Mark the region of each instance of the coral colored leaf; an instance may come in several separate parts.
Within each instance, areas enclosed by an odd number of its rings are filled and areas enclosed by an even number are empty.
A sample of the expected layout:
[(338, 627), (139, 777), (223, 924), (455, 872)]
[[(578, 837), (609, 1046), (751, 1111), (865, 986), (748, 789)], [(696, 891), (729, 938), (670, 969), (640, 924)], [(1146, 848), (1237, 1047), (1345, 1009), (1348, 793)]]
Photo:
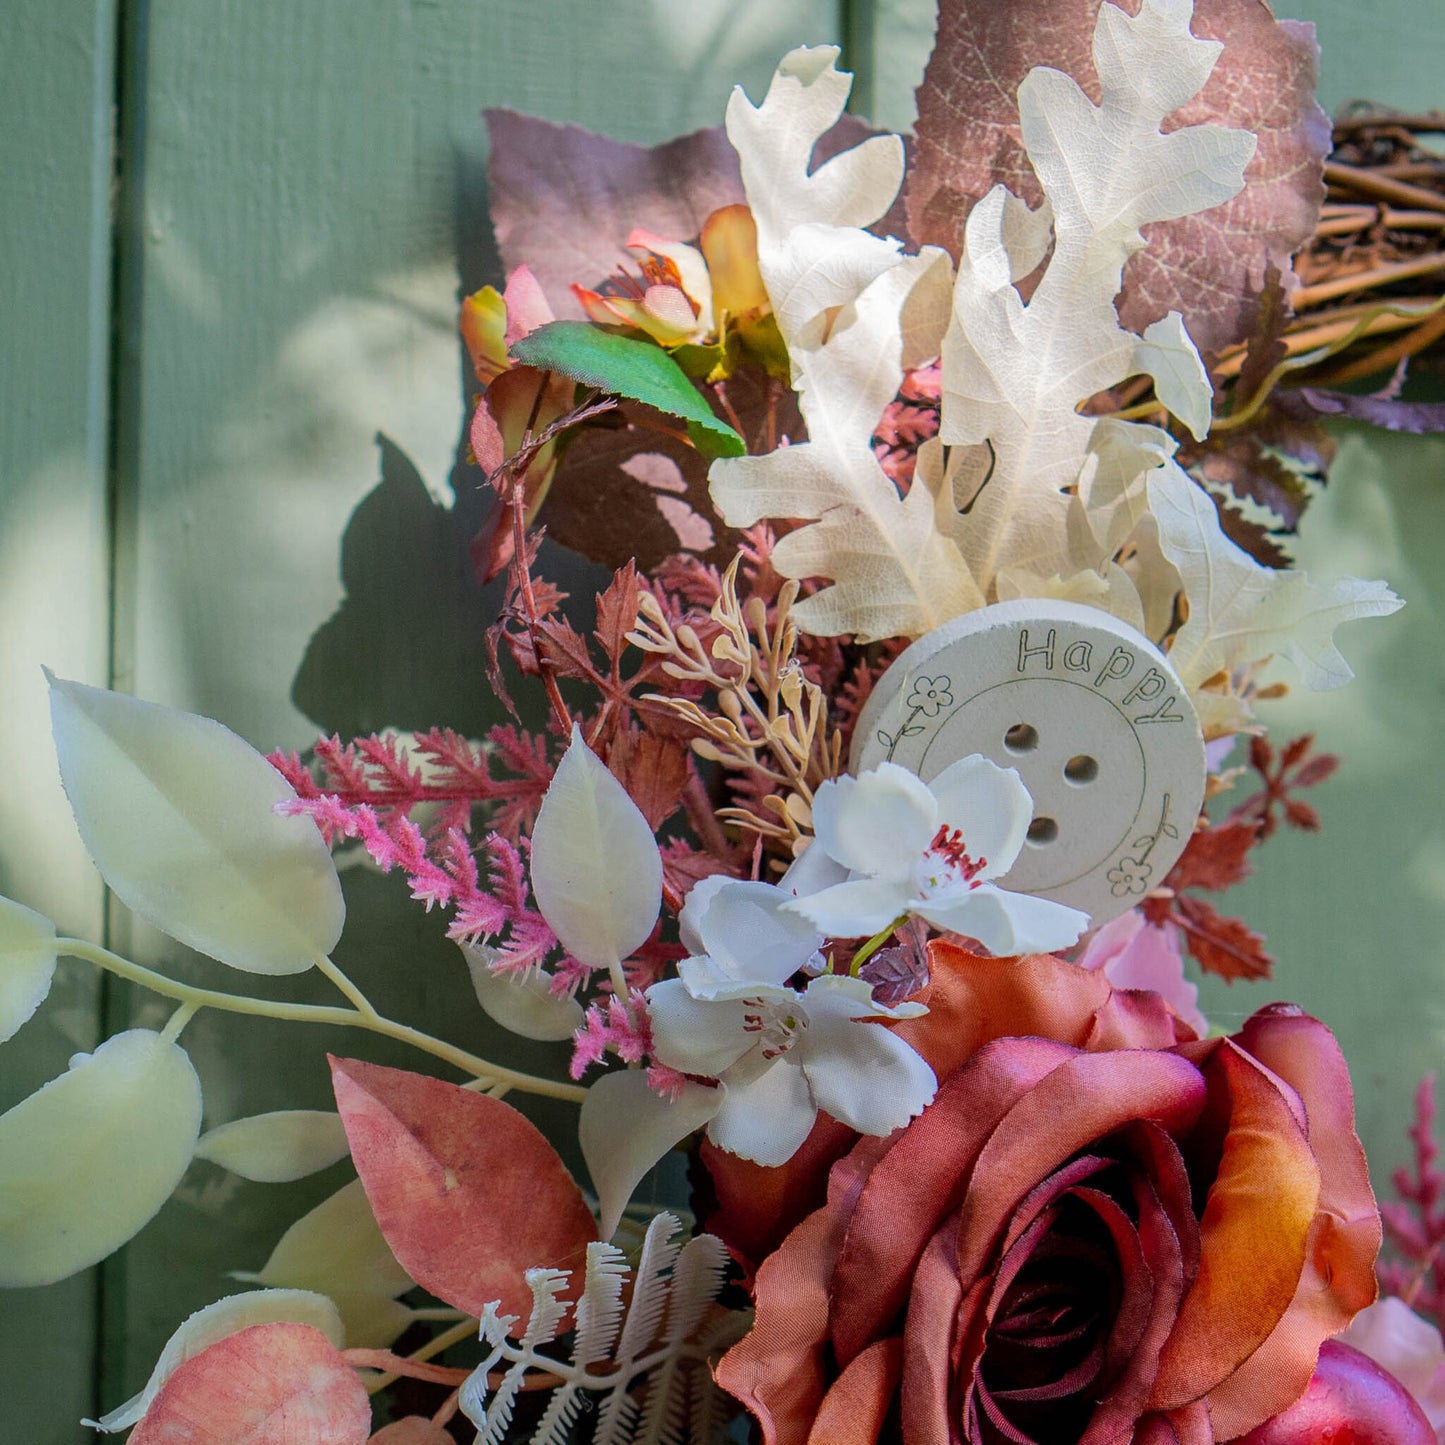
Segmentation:
[(385, 1427), (370, 1438), (369, 1445), (454, 1445), (454, 1437), (431, 1419), (421, 1416), (407, 1416)]
[(392, 1343), (411, 1321), (411, 1310), (393, 1298), (412, 1287), (412, 1279), (397, 1261), (379, 1229), (360, 1180), (353, 1180), (302, 1216), (285, 1231), (259, 1274), (238, 1273), (236, 1277), (269, 1286), (316, 1291), (333, 1300), (341, 1315), (350, 1347), (384, 1347)]
[(1177, 900), (1173, 916), (1184, 932), (1189, 950), (1205, 971), (1227, 979), (1262, 979), (1272, 977), (1273, 958), (1264, 950), (1264, 937), (1249, 929), (1241, 920), (1220, 916), (1211, 905), (1199, 898), (1184, 897)]
[(136, 1028), (111, 1037), (90, 1054), (76, 1054), (67, 1071), (0, 1116), (0, 1288), (49, 1284), (100, 1261), (133, 1237), (165, 1203), (191, 1160), (201, 1121), (201, 1087), (188, 1057), (178, 1045), (151, 1031)]
[(303, 972), (332, 950), (341, 932), (345, 911), (335, 866), (316, 826), (308, 817), (277, 815), (275, 806), (295, 799), (294, 789), (249, 744), (212, 719), (51, 677), (51, 712), (61, 776), (83, 840), (106, 882), (127, 906), (172, 937), (235, 968), (264, 975)]
[(524, 1314), (530, 1295), (523, 1276), (533, 1266), (576, 1268), (597, 1232), (592, 1213), (555, 1150), (534, 1125), (508, 1104), (436, 1079), (348, 1059), (331, 1058), (333, 1083), (354, 1159), (381, 1229), (397, 1257), (418, 1283), (453, 1306), (479, 1316), (488, 1302), (500, 1301), (504, 1312)]
[(656, 344), (611, 332), (583, 322), (559, 321), (545, 325), (513, 343), (510, 354), (518, 361), (541, 370), (557, 372), (607, 393), (621, 395), (683, 420), (696, 450), (709, 457), (742, 455), (746, 443), (732, 428), (719, 419), (676, 362)]
[(188, 1360), (228, 1336), (255, 1325), (284, 1322), (311, 1326), (320, 1331), (338, 1350), (346, 1343), (342, 1323), (334, 1303), (324, 1296), (310, 1291), (262, 1289), (226, 1297), (190, 1315), (168, 1340), (144, 1389), (130, 1401), (95, 1422), (84, 1422), (107, 1434), (127, 1429), (140, 1419), (168, 1378)]
[[(1124, 270), (1120, 315), (1125, 327), (1136, 330), (1172, 309), (1182, 312), (1190, 334), (1202, 350), (1215, 350), (1247, 334), (1270, 261), (1287, 271), (1289, 258), (1312, 233), (1322, 193), (1322, 163), (1330, 144), (1329, 122), (1313, 99), (1318, 57), (1311, 26), (1274, 19), (1265, 0), (1198, 0), (1192, 29), (1200, 37), (1223, 41), (1224, 52), (1203, 90), (1177, 112), (1172, 125), (1211, 123), (1250, 129), (1260, 137), (1257, 153), (1245, 173), (1245, 188), (1234, 200), (1198, 215), (1152, 224), (1144, 231), (1148, 245)], [(1046, 64), (1077, 78), (1094, 101), (1100, 94), (1090, 47), (1099, 0), (1014, 0), (1008, 4), (963, 0), (942, 6), (937, 42), (919, 94), (907, 200), (914, 240), (942, 245), (958, 254), (967, 213), (999, 181), (1033, 207), (1039, 202), (1040, 188), (1022, 144), (1014, 96), (1028, 69)]]
[(197, 1144), (196, 1155), (243, 1177), (258, 1182), (289, 1182), (326, 1168), (346, 1156), (348, 1149), (344, 1128), (338, 1115), (331, 1111), (290, 1110), (279, 1111), (236, 1120), (208, 1131)]
[(55, 926), (49, 919), (11, 900), (0, 897), (0, 1044), (10, 1039), (34, 1013), (47, 996), (53, 979), (57, 958)]
[(723, 1104), (724, 1091), (688, 1081), (676, 1101), (663, 1097), (649, 1087), (646, 1071), (630, 1069), (605, 1075), (592, 1084), (582, 1105), (579, 1120), (579, 1143), (599, 1198), (603, 1238), (611, 1238), (637, 1184), (673, 1147), (709, 1121)]
[(624, 961), (644, 942), (655, 924), (661, 901), (661, 859), (651, 827), (625, 790), (589, 748), (574, 725), (572, 739), (548, 789), (532, 833), (531, 879), (539, 910), (566, 950), (583, 963), (607, 967)]
[(365, 1388), (331, 1341), (318, 1329), (299, 1323), (257, 1324), (231, 1335), (186, 1361), (170, 1376), (130, 1438), (130, 1445), (365, 1445), (370, 1432), (371, 1407)]

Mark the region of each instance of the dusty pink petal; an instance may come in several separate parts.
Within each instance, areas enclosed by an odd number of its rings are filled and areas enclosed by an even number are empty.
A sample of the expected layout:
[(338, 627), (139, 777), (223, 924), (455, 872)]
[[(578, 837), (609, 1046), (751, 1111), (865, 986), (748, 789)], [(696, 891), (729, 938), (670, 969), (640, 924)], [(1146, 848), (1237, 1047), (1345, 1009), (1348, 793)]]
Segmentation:
[(869, 1176), (854, 1208), (830, 1290), (830, 1331), (840, 1361), (845, 1363), (875, 1339), (905, 1306), (919, 1259), (943, 1219), (960, 1205), (978, 1152), (1001, 1120), (1052, 1071), (1075, 1056), (1070, 1048), (1037, 1038), (1009, 1038), (987, 1045), (966, 1065), (943, 1083), (933, 1103), (903, 1132)]
[(902, 1375), (903, 1340), (895, 1336), (877, 1342), (853, 1360), (832, 1385), (822, 1403), (808, 1439), (808, 1445), (872, 1445), (879, 1440)]
[[(1198, 0), (1192, 29), (1198, 37), (1224, 39), (1226, 48), (1202, 94), (1171, 118), (1171, 126), (1215, 122), (1249, 129), (1259, 134), (1259, 148), (1246, 173), (1246, 188), (1233, 201), (1202, 214), (1144, 228), (1148, 246), (1126, 265), (1119, 309), (1123, 325), (1137, 332), (1172, 308), (1180, 310), (1200, 350), (1215, 350), (1245, 336), (1270, 260), (1288, 276), (1290, 256), (1312, 233), (1323, 196), (1322, 165), (1330, 144), (1330, 123), (1313, 98), (1319, 59), (1311, 25), (1276, 21), (1264, 0)], [(965, 217), (974, 202), (998, 181), (1035, 206), (1042, 195), (1019, 139), (1016, 89), (1030, 67), (1047, 64), (1074, 76), (1097, 103), (1099, 94), (1090, 50), (1098, 0), (1015, 0), (1008, 4), (965, 0), (943, 7), (933, 54), (920, 93), (906, 203), (914, 241), (944, 245), (957, 257)], [(1128, 0), (1123, 9), (1137, 14), (1139, 0)]]
[(1198, 988), (1185, 977), (1183, 955), (1179, 945), (1179, 930), (1170, 924), (1162, 928), (1149, 924), (1138, 910), (1131, 910), (1099, 928), (1078, 960), (1079, 967), (1101, 970), (1117, 990), (1150, 990), (1165, 998), (1178, 1016), (1201, 1038), (1208, 1032), (1208, 1024), (1198, 1006)]
[(524, 264), (517, 267), (508, 278), (504, 295), (507, 316), (506, 321), (505, 342), (508, 348), (517, 340), (555, 319), (539, 282), (529, 266)]
[(909, 1300), (904, 1335), (904, 1365), (902, 1395), (904, 1440), (948, 1442), (957, 1438), (955, 1422), (964, 1402), (952, 1393), (962, 1379), (955, 1360), (955, 1337), (960, 1321), (975, 1312), (965, 1304), (954, 1261), (955, 1221), (951, 1219), (929, 1242), (919, 1263)]
[(1169, 1049), (1178, 1043), (1196, 1038), (1196, 1031), (1180, 1017), (1163, 997), (1155, 992), (1115, 990), (1097, 1012), (1083, 1046), (1086, 1051), (1093, 1052), (1138, 1048)]
[(829, 1371), (826, 1346), (827, 1290), (841, 1240), (841, 1229), (825, 1210), (810, 1215), (762, 1265), (755, 1283), (756, 1322), (751, 1332), (723, 1356), (716, 1370), (716, 1381), (761, 1421), (765, 1445), (806, 1445), (815, 1417), (827, 1391)]

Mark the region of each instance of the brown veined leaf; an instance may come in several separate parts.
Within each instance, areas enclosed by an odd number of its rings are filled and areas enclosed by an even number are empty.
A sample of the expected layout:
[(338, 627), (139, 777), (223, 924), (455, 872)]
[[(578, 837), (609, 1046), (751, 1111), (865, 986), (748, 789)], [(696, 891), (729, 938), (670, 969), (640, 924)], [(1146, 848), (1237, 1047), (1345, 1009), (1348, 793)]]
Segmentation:
[(1252, 870), (1247, 860), (1248, 852), (1258, 840), (1258, 823), (1232, 820), (1196, 831), (1166, 881), (1166, 886), (1175, 890), (1193, 887), (1222, 891), (1242, 881)]
[(1176, 900), (1172, 919), (1183, 929), (1189, 950), (1205, 971), (1232, 981), (1236, 979), (1266, 979), (1272, 976), (1273, 959), (1264, 949), (1264, 939), (1246, 926), (1241, 920), (1221, 916), (1204, 900), (1193, 897), (1183, 897)]
[(164, 1384), (130, 1437), (130, 1445), (365, 1445), (370, 1432), (371, 1410), (365, 1387), (324, 1334), (312, 1326), (289, 1323), (255, 1325), (228, 1336), (183, 1363)]
[(688, 750), (684, 741), (627, 728), (616, 733), (607, 761), (609, 769), (617, 777), (655, 833), (678, 808), (688, 777)]
[(333, 1086), (357, 1168), (378, 1224), (397, 1258), (415, 1281), (452, 1306), (479, 1316), (487, 1303), (500, 1300), (502, 1312), (525, 1317), (532, 1301), (523, 1273), (536, 1266), (574, 1270), (580, 1278), (587, 1245), (597, 1237), (595, 1220), (574, 1180), (550, 1143), (520, 1112), (503, 1102), (421, 1074), (331, 1056)]
[[(1242, 192), (1229, 203), (1201, 214), (1145, 227), (1147, 247), (1128, 261), (1118, 308), (1123, 326), (1138, 332), (1171, 309), (1180, 310), (1200, 351), (1216, 351), (1248, 334), (1271, 260), (1287, 277), (1290, 257), (1313, 233), (1323, 195), (1323, 163), (1331, 144), (1330, 123), (1314, 99), (1319, 57), (1311, 25), (1275, 19), (1265, 0), (1197, 0), (1192, 28), (1197, 37), (1223, 40), (1226, 47), (1205, 89), (1170, 119), (1175, 127), (1211, 122), (1253, 130), (1260, 140)], [(1090, 46), (1100, 0), (945, 0), (941, 7), (937, 41), (921, 87), (906, 199), (913, 241), (944, 245), (957, 257), (965, 219), (973, 204), (998, 181), (1035, 207), (1042, 194), (1020, 142), (1016, 98), (1019, 82), (1034, 65), (1049, 65), (1075, 77), (1096, 102), (1099, 95)], [(1127, 0), (1123, 8), (1137, 14), (1139, 0)]]

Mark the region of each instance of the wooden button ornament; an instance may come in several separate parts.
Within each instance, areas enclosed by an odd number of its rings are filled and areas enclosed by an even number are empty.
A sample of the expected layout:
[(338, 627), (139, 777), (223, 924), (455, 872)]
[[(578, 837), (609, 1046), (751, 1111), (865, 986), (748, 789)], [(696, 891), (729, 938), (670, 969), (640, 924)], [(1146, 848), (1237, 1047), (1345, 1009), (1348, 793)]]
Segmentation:
[(1000, 886), (1049, 898), (1088, 912), (1095, 926), (1123, 913), (1163, 879), (1186, 846), (1203, 800), (1206, 770), (1202, 731), (1183, 685), (1162, 653), (1135, 629), (1099, 609), (1065, 601), (1030, 599), (996, 604), (962, 616), (912, 643), (881, 678), (860, 715), (850, 762), (855, 774), (894, 760), (928, 781), (955, 760), (976, 753), (1017, 771), (1033, 798), (1034, 812), (1024, 849)]

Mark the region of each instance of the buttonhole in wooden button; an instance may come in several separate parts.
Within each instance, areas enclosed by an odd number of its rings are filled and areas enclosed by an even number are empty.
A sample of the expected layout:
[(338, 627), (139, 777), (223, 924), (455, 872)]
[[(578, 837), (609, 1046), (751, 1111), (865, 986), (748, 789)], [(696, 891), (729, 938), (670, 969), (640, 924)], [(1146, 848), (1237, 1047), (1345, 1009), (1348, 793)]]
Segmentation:
[(1027, 830), (1026, 837), (1028, 842), (1036, 846), (1046, 845), (1056, 840), (1059, 832), (1058, 824), (1052, 817), (1041, 816), (1033, 819)]
[(1092, 782), (1098, 777), (1099, 767), (1097, 759), (1087, 755), (1075, 755), (1069, 759), (1064, 768), (1064, 776), (1070, 783), (1081, 786)]
[(1010, 751), (1016, 753), (1032, 752), (1037, 746), (1039, 740), (1037, 730), (1027, 723), (1018, 723), (1008, 728), (1004, 736), (1005, 747)]

